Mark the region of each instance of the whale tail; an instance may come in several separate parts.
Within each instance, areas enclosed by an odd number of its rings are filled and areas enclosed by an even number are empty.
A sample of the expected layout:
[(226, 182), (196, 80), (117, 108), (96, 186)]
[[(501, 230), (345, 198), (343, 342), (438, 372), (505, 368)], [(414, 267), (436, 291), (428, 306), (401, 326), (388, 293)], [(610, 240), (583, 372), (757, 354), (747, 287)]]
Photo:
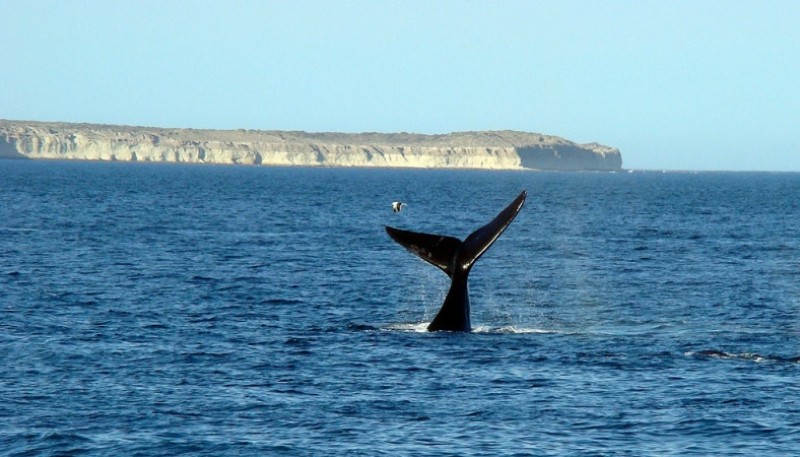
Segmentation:
[(446, 330), (469, 331), (469, 302), (467, 286), (468, 274), (475, 263), (507, 228), (519, 212), (524, 203), (527, 194), (524, 190), (517, 198), (497, 215), (492, 221), (473, 232), (463, 241), (450, 236), (420, 233), (398, 229), (387, 226), (386, 231), (393, 240), (425, 261), (444, 271), (452, 280), (450, 291), (440, 311), (429, 326), (429, 330)]
[[(439, 268), (452, 277), (457, 269), (468, 271), (480, 257), (496, 240), (515, 218), (523, 205), (527, 194), (524, 190), (517, 198), (495, 217), (492, 221), (471, 233), (463, 242), (456, 238), (450, 236), (421, 233), (403, 230), (387, 226), (386, 231), (391, 238), (405, 248), (427, 262)], [(457, 264), (453, 263), (456, 258), (461, 261)]]

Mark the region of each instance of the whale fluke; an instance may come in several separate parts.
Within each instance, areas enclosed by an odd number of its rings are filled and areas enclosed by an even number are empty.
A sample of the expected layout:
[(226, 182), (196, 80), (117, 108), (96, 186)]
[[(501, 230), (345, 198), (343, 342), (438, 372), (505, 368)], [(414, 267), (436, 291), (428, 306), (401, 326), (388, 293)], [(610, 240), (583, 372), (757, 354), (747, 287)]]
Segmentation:
[(442, 270), (451, 278), (451, 285), (442, 307), (428, 327), (428, 331), (458, 331), (467, 332), (471, 331), (470, 314), (470, 305), (468, 291), (468, 275), (475, 263), (497, 239), (518, 214), (526, 198), (526, 191), (522, 191), (520, 195), (491, 221), (468, 236), (463, 242), (456, 238), (449, 236), (419, 233), (386, 226), (386, 231), (393, 240), (422, 259)]
[(406, 204), (402, 202), (398, 201), (393, 201), (391, 206), (392, 206), (393, 213), (394, 212), (399, 212), (403, 209), (402, 208), (406, 206)]

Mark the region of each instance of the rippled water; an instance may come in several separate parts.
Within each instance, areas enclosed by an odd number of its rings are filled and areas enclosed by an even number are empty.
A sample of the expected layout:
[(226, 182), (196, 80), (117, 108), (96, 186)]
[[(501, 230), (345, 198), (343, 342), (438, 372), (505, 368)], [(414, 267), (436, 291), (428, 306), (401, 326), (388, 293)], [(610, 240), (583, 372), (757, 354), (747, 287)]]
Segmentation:
[[(6, 455), (782, 455), (800, 452), (800, 174), (728, 173), (551, 173), (273, 168), (58, 162), (0, 161), (0, 449)], [(446, 294), (447, 277), (389, 240), (383, 225), (463, 237), (491, 218), (524, 188), (530, 196), (516, 221), (478, 262), (471, 275), (474, 334), (430, 333), (423, 331)], [(392, 213), (388, 204), (398, 198), (409, 204), (402, 213)]]

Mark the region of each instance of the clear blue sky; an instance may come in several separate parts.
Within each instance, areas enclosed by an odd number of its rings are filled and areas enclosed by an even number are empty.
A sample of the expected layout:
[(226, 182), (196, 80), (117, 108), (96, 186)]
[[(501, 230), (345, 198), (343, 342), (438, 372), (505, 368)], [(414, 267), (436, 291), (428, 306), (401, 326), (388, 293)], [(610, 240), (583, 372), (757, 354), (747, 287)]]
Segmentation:
[(597, 142), (621, 148), (625, 168), (647, 169), (800, 171), (800, 1), (433, 1), (302, 1), (147, 1), (80, 0), (70, 1), (0, 0), (0, 57), (0, 118), (173, 127), (443, 133), (466, 130), (511, 129), (558, 135), (577, 142)]

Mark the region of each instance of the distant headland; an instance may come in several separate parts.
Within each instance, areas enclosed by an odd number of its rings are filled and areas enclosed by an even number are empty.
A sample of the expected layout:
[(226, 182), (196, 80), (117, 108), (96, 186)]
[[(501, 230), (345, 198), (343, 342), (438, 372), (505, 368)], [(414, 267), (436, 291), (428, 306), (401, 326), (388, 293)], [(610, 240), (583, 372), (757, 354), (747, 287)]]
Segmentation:
[(515, 131), (477, 131), (432, 135), (408, 133), (310, 133), (299, 131), (213, 130), (181, 129), (85, 124), (0, 120), (0, 158), (198, 163), (221, 164), (249, 164), (271, 166), (446, 168), (514, 170), (591, 170), (610, 171), (622, 169), (622, 158), (618, 149), (594, 143), (580, 144), (555, 136)]

